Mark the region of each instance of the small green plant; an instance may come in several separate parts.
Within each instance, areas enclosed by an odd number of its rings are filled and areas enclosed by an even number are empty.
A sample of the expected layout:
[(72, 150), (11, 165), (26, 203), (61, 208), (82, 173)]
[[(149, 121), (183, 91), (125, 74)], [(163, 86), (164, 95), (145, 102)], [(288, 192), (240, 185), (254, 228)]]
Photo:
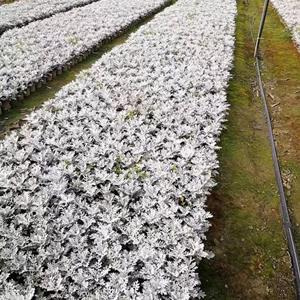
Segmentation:
[(171, 170), (171, 171), (175, 173), (176, 172), (178, 171), (178, 167), (176, 165), (172, 165)]
[(17, 49), (23, 52), (24, 48), (24, 43), (20, 41), (20, 43), (19, 41), (16, 45)]
[(79, 39), (75, 36), (70, 36), (67, 40), (69, 44), (74, 45), (76, 45), (79, 41)]
[(122, 161), (120, 156), (117, 156), (115, 160), (114, 166), (113, 169), (114, 173), (118, 174), (116, 175), (121, 175), (123, 171), (122, 165)]
[(137, 116), (139, 115), (139, 111), (137, 110), (130, 110), (126, 115), (125, 120), (128, 121), (133, 119)]
[(178, 200), (179, 205), (183, 207), (184, 207), (188, 206), (188, 202), (187, 202), (185, 197), (184, 196), (180, 196)]
[(139, 164), (136, 164), (133, 168), (135, 173), (137, 174), (140, 179), (143, 179), (147, 178), (147, 175), (146, 171), (143, 170)]
[(71, 165), (71, 161), (69, 160), (64, 160), (64, 163), (66, 167), (70, 165)]
[(142, 167), (137, 163), (135, 164), (131, 167), (129, 168), (127, 173), (126, 175), (126, 179), (130, 179), (132, 176), (132, 175), (136, 174), (138, 177), (138, 178), (142, 180), (148, 177), (148, 175), (146, 171), (142, 169)]

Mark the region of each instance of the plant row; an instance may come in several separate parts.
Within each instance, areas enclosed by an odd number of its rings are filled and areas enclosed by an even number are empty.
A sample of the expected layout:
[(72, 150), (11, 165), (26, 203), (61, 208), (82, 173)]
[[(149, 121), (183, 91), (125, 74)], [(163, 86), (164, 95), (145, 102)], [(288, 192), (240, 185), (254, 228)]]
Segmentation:
[(39, 83), (44, 82), (55, 72), (61, 72), (62, 68), (73, 64), (87, 54), (107, 41), (119, 35), (129, 27), (147, 16), (152, 14), (168, 4), (171, 0), (134, 0), (130, 1), (126, 0), (103, 0), (80, 8), (76, 8), (68, 12), (56, 15), (50, 18), (34, 22), (24, 27), (11, 30), (3, 34), (0, 40), (0, 100), (5, 101), (10, 101), (15, 100), (27, 93)]
[(50, 1), (46, 0), (24, 0), (20, 1), (17, 1), (9, 4), (5, 4), (0, 7), (0, 35), (7, 30), (11, 29), (15, 27), (20, 27), (34, 21), (43, 19), (51, 16), (60, 12), (64, 12), (73, 8), (85, 5), (100, 0), (75, 0), (71, 1), (67, 0), (54, 0)]
[(278, 0), (272, 0), (273, 3), (275, 7), (279, 13), (282, 17), (284, 21), (292, 32), (293, 36), (294, 39), (300, 50), (300, 2), (297, 0), (284, 0), (286, 1)]
[(76, 80), (61, 90), (55, 98), (29, 116), (27, 124), (0, 142), (0, 255), (1, 259), (0, 290), (5, 300), (21, 296), (25, 299), (170, 299), (185, 300), (203, 298), (197, 265), (200, 259), (212, 257), (204, 247), (205, 237), (211, 215), (206, 209), (206, 198), (215, 183), (213, 178), (218, 168), (217, 145), (228, 108), (226, 93), (233, 58), (236, 0), (179, 0), (133, 34), (126, 43), (106, 54), (90, 69), (80, 74)]

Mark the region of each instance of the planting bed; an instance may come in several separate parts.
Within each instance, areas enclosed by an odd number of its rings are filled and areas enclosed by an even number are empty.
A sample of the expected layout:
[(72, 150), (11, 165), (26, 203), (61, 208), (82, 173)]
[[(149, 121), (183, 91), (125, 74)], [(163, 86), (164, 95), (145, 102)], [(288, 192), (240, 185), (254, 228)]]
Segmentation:
[(210, 213), (206, 211), (206, 198), (215, 183), (213, 179), (218, 165), (216, 153), (219, 137), (228, 107), (226, 93), (233, 56), (236, 4), (234, 0), (218, 1), (180, 0), (139, 30), (123, 45), (106, 54), (89, 70), (81, 74), (78, 79), (61, 90), (54, 99), (29, 116), (27, 124), (0, 142), (0, 254), (1, 258), (0, 291), (2, 299), (11, 299), (23, 296), (27, 299), (187, 299), (204, 297), (197, 272), (197, 261), (212, 256), (204, 248), (205, 234), (209, 226)]
[(11, 29), (15, 27), (20, 27), (25, 25), (31, 22), (49, 17), (57, 13), (66, 11), (76, 7), (82, 6), (100, 0), (74, 0), (70, 1), (66, 0), (53, 0), (49, 2), (48, 0), (23, 0), (21, 1), (17, 1), (14, 3), (5, 4), (1, 6), (0, 11), (0, 35), (7, 30)]
[(105, 0), (82, 7), (74, 9), (66, 13), (56, 15), (50, 18), (32, 23), (25, 27), (14, 29), (3, 34), (0, 40), (0, 52), (2, 55), (2, 62), (0, 62), (0, 103), (3, 109), (9, 109), (10, 102), (23, 97), (36, 89), (40, 85), (50, 79), (65, 68), (68, 69), (68, 67), (87, 56), (93, 49), (99, 47), (107, 41), (119, 35), (129, 27), (170, 3), (170, 0), (135, 0), (131, 1), (123, 0)]
[(275, 7), (278, 11), (279, 13), (282, 17), (284, 21), (292, 32), (295, 41), (299, 48), (300, 46), (300, 1), (296, 0), (272, 0), (272, 2)]

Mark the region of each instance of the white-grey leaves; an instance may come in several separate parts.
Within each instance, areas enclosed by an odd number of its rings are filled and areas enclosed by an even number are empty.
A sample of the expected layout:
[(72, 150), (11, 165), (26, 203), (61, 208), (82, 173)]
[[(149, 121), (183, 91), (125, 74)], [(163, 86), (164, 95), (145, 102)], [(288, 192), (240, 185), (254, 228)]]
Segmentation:
[(78, 5), (88, 4), (92, 0), (72, 0), (71, 2), (68, 0), (53, 0), (50, 2), (47, 0), (22, 0), (22, 3), (15, 3), (5, 4), (0, 7), (0, 33), (3, 31), (16, 26), (20, 26), (28, 23), (38, 19), (47, 17), (59, 12), (69, 9)]
[[(46, 19), (34, 22), (21, 28), (17, 28), (7, 31), (1, 36), (0, 43), (0, 98), (12, 100), (17, 96), (19, 92), (27, 89), (30, 83), (36, 83), (43, 79), (46, 74), (58, 67), (62, 67), (74, 58), (108, 39), (113, 38), (122, 30), (134, 22), (142, 18), (168, 1), (169, 0), (100, 0), (100, 1), (78, 8), (73, 9), (65, 13), (58, 14)], [(91, 98), (98, 96), (91, 92), (88, 96)], [(0, 20), (3, 12), (2, 7), (0, 7)]]
[(179, 300), (203, 297), (195, 262), (210, 256), (203, 243), (211, 215), (206, 211), (205, 200), (214, 183), (212, 176), (218, 166), (216, 152), (218, 139), (228, 108), (225, 91), (228, 83), (233, 55), (235, 0), (179, 0), (131, 36), (127, 42), (104, 56), (87, 72), (62, 90), (54, 99), (30, 115), (27, 123), (19, 132), (6, 137), (0, 144), (0, 173), (1, 243), (2, 273), (0, 283), (0, 293), (9, 299), (16, 294), (26, 297), (33, 288), (36, 299), (85, 299), (126, 300), (173, 299)]
[(300, 2), (297, 0), (272, 0), (273, 3), (275, 7), (283, 18), (289, 28), (292, 32), (293, 33), (293, 37), (298, 46), (298, 49), (300, 49)]

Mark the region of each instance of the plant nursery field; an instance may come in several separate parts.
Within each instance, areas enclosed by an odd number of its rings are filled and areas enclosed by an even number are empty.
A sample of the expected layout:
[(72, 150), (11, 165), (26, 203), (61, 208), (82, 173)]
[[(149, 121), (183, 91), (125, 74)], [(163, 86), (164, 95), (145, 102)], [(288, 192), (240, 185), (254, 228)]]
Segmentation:
[[(264, 0), (54, 0), (0, 1), (0, 300), (78, 299), (83, 300), (119, 300), (272, 299), (298, 299), (297, 269), (290, 255), (290, 245), (285, 236), (267, 129), (260, 98), (253, 55)], [(291, 220), (292, 236), (300, 250), (300, 207), (298, 202), (300, 191), (300, 149), (298, 140), (300, 125), (299, 91), (300, 87), (300, 3), (296, 0), (271, 0), (259, 54), (262, 67), (262, 77), (266, 91)]]

